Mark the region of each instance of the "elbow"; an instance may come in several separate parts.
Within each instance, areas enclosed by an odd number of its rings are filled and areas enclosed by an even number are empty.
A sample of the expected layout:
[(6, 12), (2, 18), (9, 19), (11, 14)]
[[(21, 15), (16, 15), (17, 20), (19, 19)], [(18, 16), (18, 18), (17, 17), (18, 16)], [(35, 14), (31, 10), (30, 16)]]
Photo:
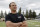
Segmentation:
[(10, 22), (8, 21), (6, 21), (6, 26), (9, 26), (10, 24)]

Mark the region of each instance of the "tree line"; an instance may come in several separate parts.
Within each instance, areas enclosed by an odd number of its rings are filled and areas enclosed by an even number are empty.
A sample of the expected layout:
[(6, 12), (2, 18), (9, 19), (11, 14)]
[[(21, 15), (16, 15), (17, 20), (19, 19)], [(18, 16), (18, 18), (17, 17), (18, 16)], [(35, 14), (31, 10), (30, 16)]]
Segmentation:
[[(1, 9), (0, 15), (0, 20), (1, 18), (5, 18), (5, 17), (7, 14), (6, 10), (4, 14), (2, 10)], [(8, 13), (10, 13), (9, 11)]]
[[(23, 10), (23, 16), (25, 16), (28, 20), (28, 18), (33, 19), (35, 19), (36, 15), (36, 12), (34, 10), (32, 13), (32, 10), (29, 10), (29, 13), (28, 10), (26, 10), (26, 14), (24, 14), (25, 12)], [(21, 8), (20, 6), (18, 13), (21, 14)]]
[[(35, 11), (32, 12), (32, 10), (29, 10), (30, 11), (26, 10), (26, 13), (24, 11), (22, 12), (21, 11), (23, 11), (21, 10), (21, 6), (18, 11), (19, 14), (23, 14), (23, 16), (25, 16), (27, 19), (29, 18), (32, 19), (32, 18), (35, 19), (36, 16), (37, 16)], [(3, 13), (3, 11), (1, 10), (1, 13), (0, 13), (0, 19), (3, 18), (7, 15), (7, 12), (5, 11), (5, 13)], [(10, 12), (9, 12), (10, 13)], [(24, 13), (25, 13), (25, 14)], [(40, 15), (40, 14), (39, 15)]]

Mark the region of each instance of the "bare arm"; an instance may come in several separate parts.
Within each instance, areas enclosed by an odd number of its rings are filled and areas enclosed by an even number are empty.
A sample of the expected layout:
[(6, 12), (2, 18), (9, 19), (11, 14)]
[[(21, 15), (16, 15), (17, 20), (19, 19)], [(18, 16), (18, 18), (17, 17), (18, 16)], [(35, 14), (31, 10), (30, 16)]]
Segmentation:
[(27, 21), (23, 21), (22, 24), (23, 22), (22, 26), (28, 27)]
[(11, 21), (6, 21), (6, 27), (13, 27), (13, 25)]
[(6, 27), (10, 27), (11, 23), (11, 21), (6, 21)]
[(16, 27), (21, 23), (13, 23), (10, 21), (6, 21), (6, 27)]

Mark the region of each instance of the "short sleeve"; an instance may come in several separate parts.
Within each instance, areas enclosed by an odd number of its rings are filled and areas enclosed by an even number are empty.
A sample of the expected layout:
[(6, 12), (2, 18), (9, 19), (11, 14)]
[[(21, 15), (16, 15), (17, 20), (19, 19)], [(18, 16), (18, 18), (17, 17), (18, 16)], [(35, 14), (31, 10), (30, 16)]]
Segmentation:
[(7, 21), (11, 21), (10, 18), (10, 16), (8, 15), (6, 16), (5, 17), (5, 23)]
[(22, 21), (25, 21), (25, 19), (23, 15), (22, 16)]

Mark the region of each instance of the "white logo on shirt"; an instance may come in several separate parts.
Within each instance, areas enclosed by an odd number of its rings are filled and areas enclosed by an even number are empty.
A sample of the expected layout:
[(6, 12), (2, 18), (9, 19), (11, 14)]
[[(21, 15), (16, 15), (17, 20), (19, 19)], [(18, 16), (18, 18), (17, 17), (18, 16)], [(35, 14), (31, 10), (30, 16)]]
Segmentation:
[(21, 16), (18, 16), (18, 18), (21, 18)]

